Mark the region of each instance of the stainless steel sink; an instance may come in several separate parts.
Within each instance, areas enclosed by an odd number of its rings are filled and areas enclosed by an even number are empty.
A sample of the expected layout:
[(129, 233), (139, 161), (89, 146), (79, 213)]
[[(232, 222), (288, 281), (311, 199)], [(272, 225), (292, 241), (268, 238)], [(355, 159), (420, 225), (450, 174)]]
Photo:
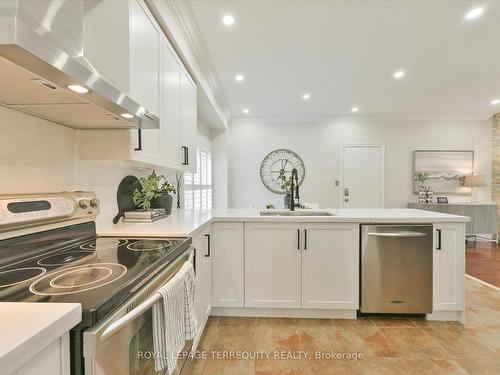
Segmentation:
[(292, 211), (288, 210), (262, 210), (264, 211), (260, 211), (260, 216), (334, 216), (336, 215), (332, 212), (323, 211), (303, 210)]

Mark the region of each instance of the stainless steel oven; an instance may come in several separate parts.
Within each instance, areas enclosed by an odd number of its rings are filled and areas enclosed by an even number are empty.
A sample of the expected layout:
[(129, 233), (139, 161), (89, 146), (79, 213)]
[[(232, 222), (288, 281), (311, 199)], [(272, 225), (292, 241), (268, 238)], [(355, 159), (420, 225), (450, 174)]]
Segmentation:
[[(152, 334), (152, 311), (151, 306), (148, 302), (158, 289), (174, 276), (195, 249), (191, 246), (181, 255), (165, 268), (152, 273), (132, 290), (134, 296), (118, 308), (99, 324), (85, 331), (83, 338), (83, 353), (85, 364), (85, 375), (143, 375), (166, 373), (166, 369), (156, 373), (154, 363), (154, 354)], [(174, 374), (180, 374), (185, 361), (181, 355)], [(188, 341), (183, 351), (189, 351), (192, 345), (192, 341)]]

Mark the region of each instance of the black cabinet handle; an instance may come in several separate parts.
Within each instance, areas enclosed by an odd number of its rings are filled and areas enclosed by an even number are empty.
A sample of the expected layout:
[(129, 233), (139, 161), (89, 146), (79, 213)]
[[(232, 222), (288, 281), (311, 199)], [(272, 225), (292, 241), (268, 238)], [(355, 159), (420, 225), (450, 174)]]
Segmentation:
[(183, 154), (183, 159), (182, 165), (189, 165), (189, 150), (187, 146), (182, 146)]
[(304, 229), (304, 250), (307, 250), (307, 229)]
[(210, 257), (211, 255), (211, 245), (210, 234), (205, 234), (205, 237), (207, 237), (208, 244), (207, 249), (207, 255), (206, 253), (205, 257)]
[(195, 248), (193, 248), (193, 253), (194, 251), (193, 258), (192, 265), (193, 263), (193, 269), (196, 275), (196, 265), (197, 249)]
[(300, 229), (297, 229), (297, 249), (300, 250)]
[(441, 246), (441, 242), (442, 238), (441, 229), (438, 229), (436, 230), (437, 234), (437, 245), (436, 249), (438, 250), (442, 250)]
[(138, 146), (135, 148), (133, 149), (136, 151), (141, 151), (142, 149), (142, 129), (137, 129), (138, 133)]

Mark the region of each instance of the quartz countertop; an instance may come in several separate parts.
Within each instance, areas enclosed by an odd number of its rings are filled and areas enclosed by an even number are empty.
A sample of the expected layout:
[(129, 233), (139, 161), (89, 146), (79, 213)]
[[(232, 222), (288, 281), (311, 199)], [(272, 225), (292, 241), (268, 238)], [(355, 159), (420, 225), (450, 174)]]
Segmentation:
[(2, 372), (9, 373), (13, 372), (40, 352), (47, 346), (69, 331), (81, 321), (81, 305), (73, 303), (48, 303), (42, 302), (38, 303), (12, 302), (0, 302), (0, 330), (1, 334), (0, 343), (0, 368)]
[(194, 236), (206, 225), (216, 221), (272, 222), (356, 223), (364, 224), (369, 223), (423, 223), (470, 222), (469, 217), (453, 215), (416, 209), (325, 209), (313, 211), (324, 211), (334, 215), (328, 216), (260, 216), (260, 210), (244, 209), (214, 210), (201, 210), (174, 210), (170, 216), (152, 223), (125, 223), (121, 221), (117, 224), (100, 224), (97, 229), (99, 235), (103, 236), (132, 237), (177, 237)]

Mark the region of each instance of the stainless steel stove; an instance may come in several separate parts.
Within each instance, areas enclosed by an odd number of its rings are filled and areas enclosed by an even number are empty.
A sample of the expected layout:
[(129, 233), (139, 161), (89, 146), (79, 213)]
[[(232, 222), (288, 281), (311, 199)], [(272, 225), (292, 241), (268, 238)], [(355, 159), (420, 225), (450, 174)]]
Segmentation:
[[(28, 302), (81, 302), (83, 315), (82, 322), (71, 332), (72, 374), (93, 374), (102, 373), (103, 364), (95, 362), (99, 356), (99, 344), (92, 332), (102, 330), (102, 325), (109, 325), (111, 316), (114, 320), (121, 318), (142, 300), (150, 295), (169, 278), (175, 273), (175, 267), (185, 260), (192, 249), (190, 238), (131, 238), (97, 237), (94, 219), (99, 212), (99, 202), (93, 192), (64, 192), (66, 193), (7, 196), (0, 194), (0, 301)], [(121, 370), (120, 374), (133, 373), (130, 369), (139, 364), (127, 364), (128, 372)], [(141, 338), (131, 336), (128, 340), (137, 346)], [(136, 333), (148, 328), (145, 318)], [(86, 334), (88, 343), (87, 348), (83, 338)]]

